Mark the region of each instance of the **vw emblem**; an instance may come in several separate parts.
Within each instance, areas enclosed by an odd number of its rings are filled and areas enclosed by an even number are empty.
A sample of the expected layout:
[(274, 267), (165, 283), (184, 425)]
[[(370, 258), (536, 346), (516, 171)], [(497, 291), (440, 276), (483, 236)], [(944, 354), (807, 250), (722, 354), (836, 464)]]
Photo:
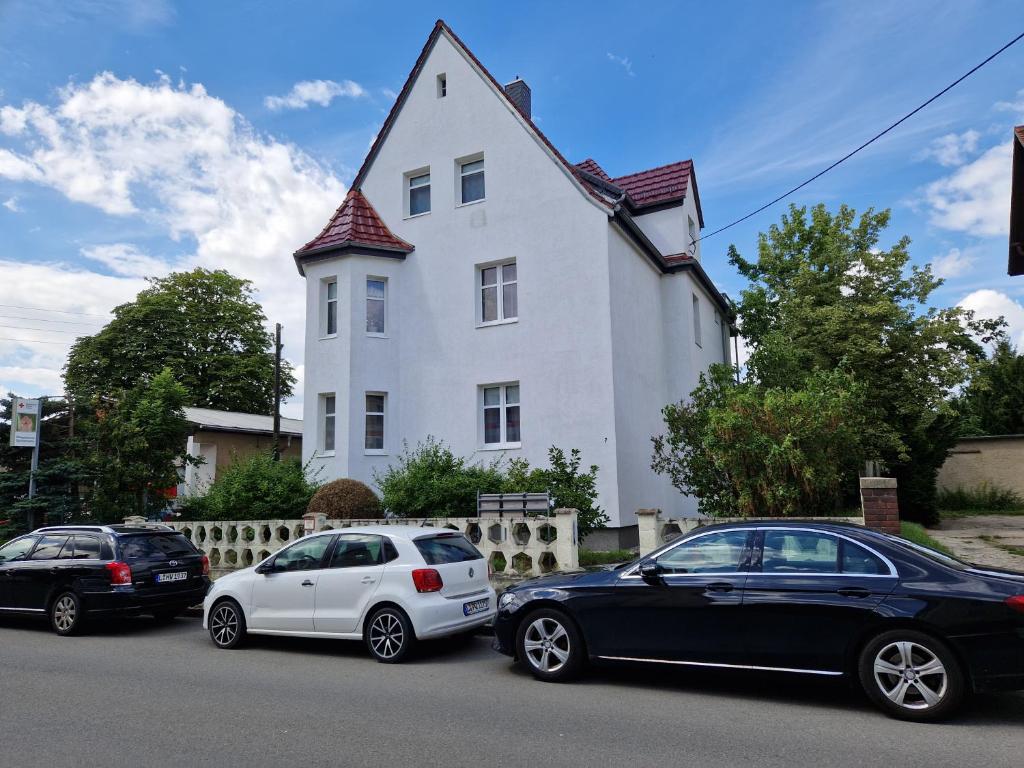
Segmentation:
[(178, 561), (174, 560), (172, 560), (168, 562), (169, 566), (174, 567), (178, 565)]
[(471, 579), (474, 575), (474, 569), (471, 567), (470, 566), (468, 574)]

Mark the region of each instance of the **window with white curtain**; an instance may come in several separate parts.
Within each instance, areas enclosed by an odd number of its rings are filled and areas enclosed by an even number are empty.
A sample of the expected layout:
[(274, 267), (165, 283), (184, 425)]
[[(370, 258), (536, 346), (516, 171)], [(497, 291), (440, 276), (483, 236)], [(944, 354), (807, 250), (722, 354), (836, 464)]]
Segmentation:
[(505, 263), (479, 268), (480, 308), (480, 323), (493, 323), (517, 319), (518, 315), (517, 272), (517, 263), (513, 260)]
[(488, 447), (518, 445), (521, 441), (520, 404), (520, 390), (518, 382), (504, 385), (485, 386), (481, 388), (483, 444)]

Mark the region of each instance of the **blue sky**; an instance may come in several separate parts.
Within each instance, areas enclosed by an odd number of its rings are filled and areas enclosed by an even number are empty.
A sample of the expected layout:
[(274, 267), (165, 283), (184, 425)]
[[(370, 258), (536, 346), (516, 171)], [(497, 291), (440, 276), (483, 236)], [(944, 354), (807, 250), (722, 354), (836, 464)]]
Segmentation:
[[(0, 388), (24, 395), (59, 393), (62, 360), (73, 334), (95, 330), (113, 306), (132, 297), (146, 276), (197, 264), (223, 267), (253, 279), (271, 319), (286, 323), (286, 352), (301, 366), (302, 284), (289, 258), (293, 249), (315, 234), (340, 200), (438, 16), (443, 17), (502, 83), (519, 74), (532, 86), (536, 121), (565, 156), (576, 162), (592, 155), (614, 176), (690, 157), (695, 161), (707, 232), (737, 218), (822, 168), (954, 79), (1024, 29), (1018, 2), (873, 2), (645, 3), (643, 12), (621, 2), (385, 4), (329, 2), (247, 3), (0, 0), (0, 276)], [(1024, 280), (1005, 277), (1011, 128), (1024, 119), (1024, 41), (882, 141), (793, 197), (795, 203), (892, 208), (891, 238), (909, 234), (916, 263), (932, 262), (948, 282), (933, 298), (938, 305), (964, 304), (985, 314), (1006, 314), (1017, 342), (1024, 341)], [(723, 258), (730, 242), (752, 257), (758, 232), (779, 219), (782, 205), (703, 243), (704, 263), (723, 290), (737, 295), (743, 285)]]

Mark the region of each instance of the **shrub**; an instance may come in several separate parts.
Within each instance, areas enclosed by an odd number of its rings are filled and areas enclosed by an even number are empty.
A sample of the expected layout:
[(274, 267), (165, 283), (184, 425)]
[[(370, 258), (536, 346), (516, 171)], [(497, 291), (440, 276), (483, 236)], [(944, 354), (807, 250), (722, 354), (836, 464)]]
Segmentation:
[(477, 493), (493, 493), (502, 491), (503, 479), (500, 469), (500, 459), (488, 464), (469, 464), (465, 458), (457, 456), (443, 443), (429, 436), (412, 450), (405, 444), (397, 461), (380, 474), (375, 472), (374, 479), (382, 494), (383, 503), (388, 512), (400, 517), (451, 517), (472, 516), (476, 515)]
[(571, 449), (568, 459), (562, 449), (552, 446), (548, 452), (550, 468), (531, 468), (525, 459), (515, 459), (511, 461), (501, 490), (508, 493), (537, 492), (550, 492), (553, 504), (558, 508), (572, 508), (578, 511), (577, 525), (578, 533), (581, 538), (606, 524), (609, 518), (596, 503), (597, 495), (596, 482), (598, 466), (592, 464), (587, 472), (580, 472), (581, 454), (580, 449)]
[(968, 489), (958, 485), (955, 489), (939, 489), (937, 495), (937, 503), (940, 509), (949, 510), (975, 510), (1016, 511), (1024, 509), (1024, 498), (1014, 490), (993, 485), (983, 483)]
[(326, 483), (317, 490), (310, 501), (307, 509), (308, 513), (323, 514), (330, 519), (378, 519), (384, 517), (379, 497), (366, 485), (358, 480), (343, 478)]
[(637, 558), (637, 552), (633, 550), (592, 551), (583, 549), (579, 550), (579, 564), (585, 567), (599, 565), (625, 563), (633, 560)]
[(223, 470), (204, 496), (186, 498), (181, 509), (181, 517), (186, 520), (245, 520), (294, 519), (302, 517), (317, 486), (308, 479), (304, 468), (297, 459), (283, 459), (275, 462), (270, 454), (258, 454), (248, 457), (235, 459)]

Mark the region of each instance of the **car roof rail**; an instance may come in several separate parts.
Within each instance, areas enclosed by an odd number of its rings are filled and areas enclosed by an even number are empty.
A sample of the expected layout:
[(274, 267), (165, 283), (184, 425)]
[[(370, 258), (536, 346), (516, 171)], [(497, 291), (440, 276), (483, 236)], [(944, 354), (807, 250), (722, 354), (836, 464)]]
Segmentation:
[(125, 524), (109, 526), (110, 530), (115, 533), (124, 532), (129, 532), (141, 530), (169, 531), (176, 532), (176, 530), (171, 526), (160, 523), (133, 523), (131, 524)]
[(114, 529), (110, 526), (102, 525), (78, 525), (70, 524), (68, 525), (48, 526), (35, 529), (32, 533), (60, 532), (69, 531), (84, 531), (108, 533), (114, 533)]

